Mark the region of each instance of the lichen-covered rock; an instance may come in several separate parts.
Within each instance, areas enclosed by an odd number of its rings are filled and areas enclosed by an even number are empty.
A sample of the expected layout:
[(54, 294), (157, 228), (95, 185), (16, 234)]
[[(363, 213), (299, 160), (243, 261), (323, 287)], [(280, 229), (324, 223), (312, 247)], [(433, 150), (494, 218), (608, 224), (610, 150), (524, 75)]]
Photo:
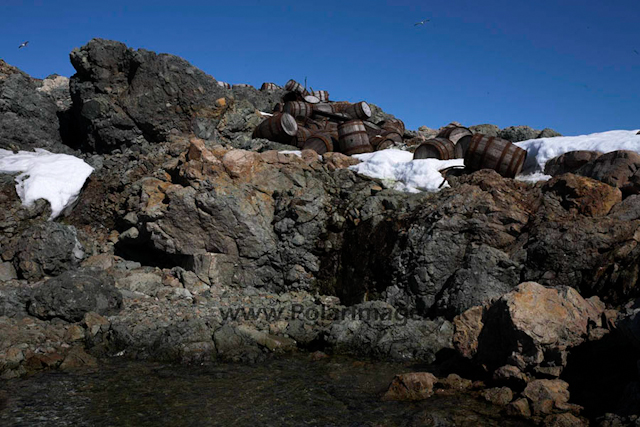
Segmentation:
[(620, 190), (592, 179), (582, 177), (568, 173), (553, 178), (544, 184), (543, 188), (543, 192), (548, 193), (552, 193), (560, 199), (560, 203), (565, 209), (570, 210), (574, 209), (581, 214), (594, 217), (607, 215), (613, 206), (622, 201), (622, 194)]
[(566, 364), (567, 350), (584, 342), (587, 338), (590, 328), (601, 326), (601, 316), (605, 307), (596, 297), (585, 301), (574, 289), (564, 287), (548, 288), (529, 281), (518, 286), (511, 292), (480, 309), (475, 307), (455, 319), (454, 345), (460, 354), (492, 369), (502, 366), (509, 362), (522, 371), (532, 371), (554, 376), (558, 376)]

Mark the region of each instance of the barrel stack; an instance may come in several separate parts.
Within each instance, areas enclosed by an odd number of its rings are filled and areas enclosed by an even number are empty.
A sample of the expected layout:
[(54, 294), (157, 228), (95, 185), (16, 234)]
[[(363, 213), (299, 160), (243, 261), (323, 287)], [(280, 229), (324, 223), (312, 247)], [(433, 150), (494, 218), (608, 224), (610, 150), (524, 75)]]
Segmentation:
[[(273, 107), (273, 116), (266, 119), (256, 129), (254, 136), (291, 144), (303, 149), (311, 149), (321, 154), (336, 150), (349, 155), (385, 149), (402, 142), (404, 131), (404, 123), (396, 119), (378, 123), (371, 122), (372, 112), (368, 102), (361, 101), (353, 103), (345, 101), (330, 101), (329, 92), (322, 90), (307, 90), (305, 86), (292, 79), (285, 84), (284, 89), (287, 91)], [(280, 88), (273, 83), (263, 83), (261, 91), (271, 91)], [(294, 131), (291, 119), (296, 126)]]

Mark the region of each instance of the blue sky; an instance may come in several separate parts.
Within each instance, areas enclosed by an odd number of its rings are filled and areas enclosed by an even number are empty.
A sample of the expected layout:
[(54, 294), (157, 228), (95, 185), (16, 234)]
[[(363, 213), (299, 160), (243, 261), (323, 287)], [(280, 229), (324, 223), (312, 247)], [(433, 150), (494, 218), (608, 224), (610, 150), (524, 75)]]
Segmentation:
[[(467, 125), (492, 123), (502, 127), (525, 124), (537, 128), (551, 127), (568, 136), (607, 130), (640, 128), (640, 53), (640, 23), (640, 0), (551, 0), (347, 1), (163, 1), (30, 1), (0, 0), (3, 27), (0, 33), (0, 58), (38, 78), (53, 73), (69, 76), (75, 73), (67, 58), (70, 51), (96, 37), (119, 40), (132, 47), (180, 55), (216, 78), (231, 83), (249, 83), (258, 87), (267, 80), (283, 84), (291, 77), (316, 89), (327, 89), (334, 100), (369, 101), (404, 120), (410, 130), (423, 125), (436, 128), (455, 120)], [(31, 41), (27, 49), (16, 49), (23, 40)], [(431, 19), (426, 25), (415, 27), (414, 22)]]

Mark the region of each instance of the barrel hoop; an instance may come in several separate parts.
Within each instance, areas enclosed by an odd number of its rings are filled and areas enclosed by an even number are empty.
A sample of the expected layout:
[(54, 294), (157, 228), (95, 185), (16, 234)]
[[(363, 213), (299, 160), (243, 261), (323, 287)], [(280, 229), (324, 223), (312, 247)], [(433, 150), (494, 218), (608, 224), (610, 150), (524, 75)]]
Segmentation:
[(345, 134), (340, 135), (341, 138), (343, 138), (358, 134), (367, 134), (366, 131), (354, 131), (356, 132), (352, 132)]
[[(511, 175), (514, 176), (516, 175), (516, 171), (519, 169), (521, 161), (523, 164), (524, 162), (524, 157), (526, 157), (526, 151), (522, 149), (522, 150), (518, 155), (517, 157), (518, 159), (513, 166), (513, 169), (509, 168), (511, 169), (507, 172)], [(514, 154), (514, 158), (516, 157)]]
[[(497, 168), (501, 168), (503, 161), (510, 148), (510, 144), (505, 144), (505, 146), (503, 150), (502, 151), (501, 156), (500, 156), (497, 164)], [(509, 167), (510, 167), (513, 160), (513, 157), (512, 160), (509, 165)], [(507, 168), (507, 173), (509, 169), (510, 168)]]

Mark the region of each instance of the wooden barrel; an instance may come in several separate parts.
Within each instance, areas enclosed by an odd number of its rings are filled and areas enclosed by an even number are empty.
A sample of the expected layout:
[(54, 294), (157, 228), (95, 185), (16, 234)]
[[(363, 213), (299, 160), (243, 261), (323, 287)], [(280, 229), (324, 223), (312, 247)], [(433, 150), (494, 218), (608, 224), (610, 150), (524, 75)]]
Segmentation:
[(390, 119), (377, 123), (379, 124), (377, 125), (386, 130), (393, 130), (397, 132), (401, 135), (403, 135), (405, 131), (405, 126), (403, 121), (398, 119)]
[(371, 141), (374, 137), (381, 135), (383, 131), (382, 128), (375, 124), (369, 121), (362, 121), (365, 126), (368, 135)]
[(301, 149), (307, 140), (313, 133), (314, 132), (309, 129), (304, 127), (298, 126), (298, 130), (296, 134), (296, 139), (297, 143), (296, 146)]
[(320, 102), (322, 103), (314, 104), (313, 107), (314, 111), (320, 112), (331, 113), (338, 113), (335, 109), (335, 104), (325, 103)]
[(284, 88), (289, 91), (296, 92), (303, 95), (307, 95), (308, 94), (306, 90), (301, 84), (296, 81), (292, 79), (286, 83)]
[(372, 152), (373, 149), (369, 142), (369, 139), (364, 125), (361, 120), (351, 120), (338, 125), (339, 145), (340, 151), (345, 154), (350, 155), (362, 153)]
[(235, 84), (231, 87), (234, 88), (253, 88), (253, 86), (249, 84)]
[(369, 119), (371, 116), (371, 110), (369, 106), (366, 102), (362, 101), (354, 104), (345, 105), (341, 107), (341, 112), (354, 119), (358, 119), (365, 120)]
[(521, 148), (504, 139), (496, 137), (490, 137), (481, 134), (477, 134), (472, 137), (464, 158), (465, 167), (474, 171), (482, 169), (492, 169), (496, 171), (501, 175), (508, 178), (513, 178), (521, 171), (527, 156), (527, 152)]
[(393, 146), (398, 143), (402, 143), (402, 136), (397, 132), (393, 130), (382, 130), (380, 134), (377, 135), (372, 138), (370, 136), (370, 143), (376, 151), (379, 151)]
[(315, 91), (312, 90), (311, 94), (314, 96), (316, 96), (320, 101), (321, 102), (328, 102), (329, 100), (329, 94), (328, 92), (323, 90)]
[(267, 118), (254, 129), (253, 136), (255, 138), (263, 138), (282, 143), (291, 143), (298, 131), (298, 127), (294, 117), (287, 113), (276, 113), (271, 117)]
[(325, 126), (324, 123), (310, 118), (308, 117), (300, 116), (295, 118), (299, 126), (305, 127), (312, 131), (315, 131), (324, 130)]
[(290, 114), (295, 117), (303, 116), (304, 117), (310, 117), (314, 111), (312, 104), (300, 101), (293, 101), (284, 103), (283, 111)]
[(226, 89), (231, 89), (231, 85), (228, 83), (220, 81), (217, 81), (217, 84), (222, 87)]
[(455, 158), (455, 145), (449, 139), (440, 137), (429, 139), (420, 145), (414, 152), (414, 160), (419, 159), (428, 159), (449, 160)]
[(264, 82), (261, 87), (260, 90), (263, 91), (274, 91), (280, 89), (280, 88), (277, 84), (269, 82)]
[(305, 102), (312, 104), (318, 104), (320, 101), (321, 100), (317, 97), (313, 95), (305, 95), (304, 98)]
[(282, 96), (281, 100), (283, 103), (295, 101), (299, 101), (304, 102), (304, 97), (302, 94), (295, 92), (287, 92), (286, 94)]
[(275, 113), (278, 112), (282, 112), (283, 110), (283, 103), (276, 103), (273, 108), (273, 112)]
[(315, 151), (319, 154), (323, 154), (327, 152), (333, 151), (334, 147), (333, 140), (332, 136), (326, 132), (317, 132), (308, 137), (306, 141), (302, 147), (302, 149), (310, 149)]

